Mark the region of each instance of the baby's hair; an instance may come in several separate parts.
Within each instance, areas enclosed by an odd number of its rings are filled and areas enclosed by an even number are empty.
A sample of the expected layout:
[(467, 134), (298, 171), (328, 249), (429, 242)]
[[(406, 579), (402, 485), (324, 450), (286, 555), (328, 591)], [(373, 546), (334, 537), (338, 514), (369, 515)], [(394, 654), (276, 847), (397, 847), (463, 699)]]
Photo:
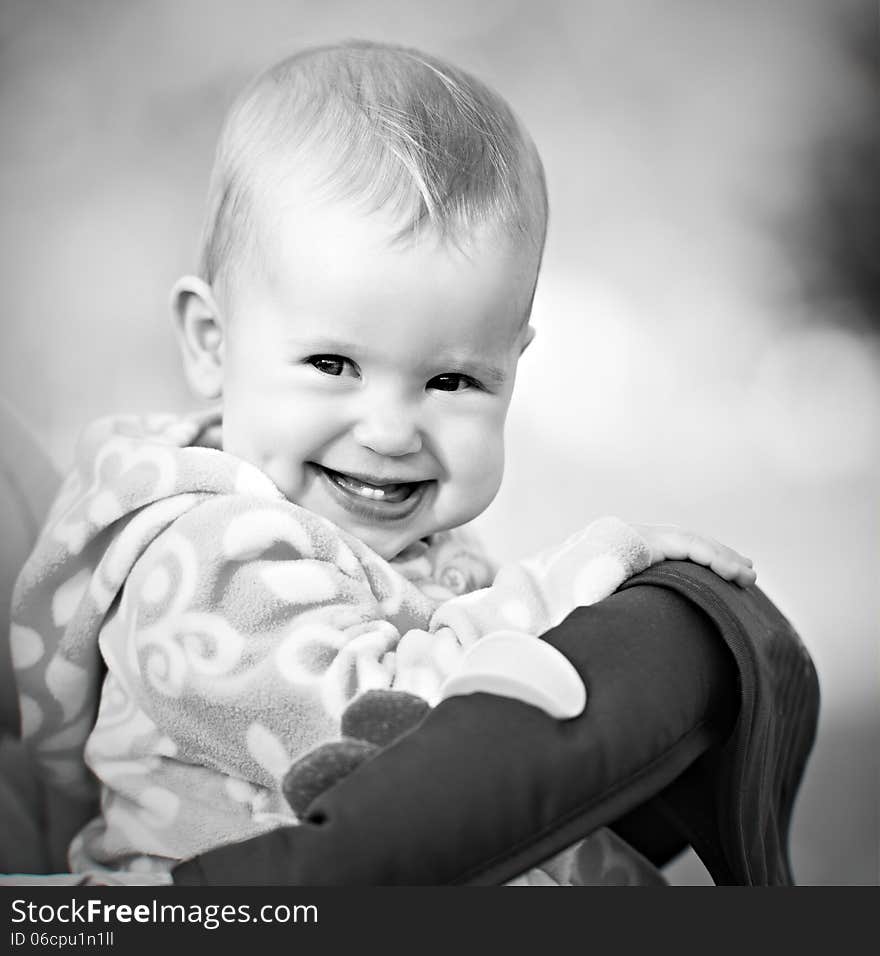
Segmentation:
[(542, 165), (533, 142), (504, 100), (480, 81), (437, 58), (405, 47), (351, 40), (338, 45), (310, 48), (283, 60), (256, 77), (233, 104), (222, 130), (212, 173), (200, 268), (206, 282), (227, 281), (245, 253), (258, 242), (254, 208), (265, 194), (302, 166), (301, 157), (322, 171), (315, 184), (327, 198), (352, 200), (369, 212), (389, 209), (402, 223), (396, 239), (415, 236), (427, 223), (443, 238), (458, 242), (483, 225), (531, 241), (540, 257), (547, 229), (547, 193)]

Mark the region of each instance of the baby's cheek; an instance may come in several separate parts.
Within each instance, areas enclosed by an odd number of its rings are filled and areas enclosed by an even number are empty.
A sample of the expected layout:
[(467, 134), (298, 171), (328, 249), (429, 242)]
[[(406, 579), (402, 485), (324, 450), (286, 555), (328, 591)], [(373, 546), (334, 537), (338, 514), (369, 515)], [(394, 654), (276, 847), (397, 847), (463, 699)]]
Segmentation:
[(297, 503), (305, 491), (303, 477), (303, 469), (301, 463), (281, 455), (264, 455), (263, 459), (264, 463), (261, 467), (262, 471), (270, 477), (275, 485), (280, 489), (288, 500)]
[(257, 427), (252, 427), (243, 435), (238, 432), (231, 433), (228, 441), (224, 435), (224, 450), (248, 462), (270, 478), (289, 500), (294, 500), (302, 493), (303, 471), (300, 456), (286, 447), (282, 439), (269, 429)]
[(478, 514), (485, 510), (498, 493), (503, 475), (504, 465), (504, 449), (502, 440), (485, 438), (482, 442), (470, 446), (464, 459), (466, 463), (462, 476), (471, 498), (474, 511)]

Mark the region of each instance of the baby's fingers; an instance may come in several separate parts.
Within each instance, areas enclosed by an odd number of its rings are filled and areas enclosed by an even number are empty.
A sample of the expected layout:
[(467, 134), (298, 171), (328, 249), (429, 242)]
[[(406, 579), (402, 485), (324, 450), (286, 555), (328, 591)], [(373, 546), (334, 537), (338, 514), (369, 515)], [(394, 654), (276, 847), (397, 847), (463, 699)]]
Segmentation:
[(724, 579), (735, 583), (745, 588), (755, 583), (756, 575), (750, 559), (740, 554), (733, 549), (709, 537), (689, 532), (674, 526), (650, 526), (646, 528), (653, 551), (657, 558), (663, 557), (680, 560), (689, 560), (707, 567)]
[(691, 534), (687, 557), (694, 562), (705, 565), (725, 580), (731, 581), (743, 587), (747, 587), (755, 583), (757, 577), (750, 559), (740, 554), (733, 549), (718, 542), (713, 539)]
[(711, 570), (724, 579), (735, 583), (742, 587), (748, 587), (755, 583), (757, 576), (749, 559), (742, 558), (734, 552), (735, 557), (731, 558), (720, 554), (715, 556), (708, 564)]

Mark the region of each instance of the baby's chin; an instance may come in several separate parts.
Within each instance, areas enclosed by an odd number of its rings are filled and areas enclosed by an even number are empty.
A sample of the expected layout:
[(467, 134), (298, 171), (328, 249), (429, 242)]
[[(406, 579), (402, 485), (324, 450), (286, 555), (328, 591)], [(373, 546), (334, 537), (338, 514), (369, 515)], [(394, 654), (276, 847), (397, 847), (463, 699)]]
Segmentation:
[(460, 508), (453, 511), (443, 509), (443, 513), (438, 513), (436, 509), (431, 509), (421, 514), (418, 520), (407, 526), (395, 528), (378, 526), (374, 528), (356, 527), (345, 527), (346, 531), (359, 539), (385, 560), (390, 562), (402, 556), (411, 548), (421, 542), (426, 542), (434, 535), (462, 527), (480, 515), (484, 509), (470, 508)]
[(361, 528), (357, 530), (351, 529), (350, 532), (385, 560), (390, 562), (399, 557), (415, 544), (433, 532), (415, 531), (408, 533), (397, 532), (393, 533), (379, 529), (375, 532), (365, 531)]

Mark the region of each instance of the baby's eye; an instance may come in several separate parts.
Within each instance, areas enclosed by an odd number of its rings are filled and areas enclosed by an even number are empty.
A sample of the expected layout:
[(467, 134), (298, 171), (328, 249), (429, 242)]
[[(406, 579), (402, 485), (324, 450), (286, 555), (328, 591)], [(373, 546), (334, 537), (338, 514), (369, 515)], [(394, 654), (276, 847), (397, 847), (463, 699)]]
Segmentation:
[(353, 362), (345, 357), (334, 355), (316, 355), (308, 357), (307, 362), (320, 372), (326, 375), (333, 376), (342, 376), (348, 370), (348, 374), (353, 375), (357, 375), (357, 369)]
[(480, 388), (479, 382), (469, 376), (462, 373), (444, 373), (433, 378), (428, 382), (427, 387), (442, 391), (452, 392), (476, 388)]

